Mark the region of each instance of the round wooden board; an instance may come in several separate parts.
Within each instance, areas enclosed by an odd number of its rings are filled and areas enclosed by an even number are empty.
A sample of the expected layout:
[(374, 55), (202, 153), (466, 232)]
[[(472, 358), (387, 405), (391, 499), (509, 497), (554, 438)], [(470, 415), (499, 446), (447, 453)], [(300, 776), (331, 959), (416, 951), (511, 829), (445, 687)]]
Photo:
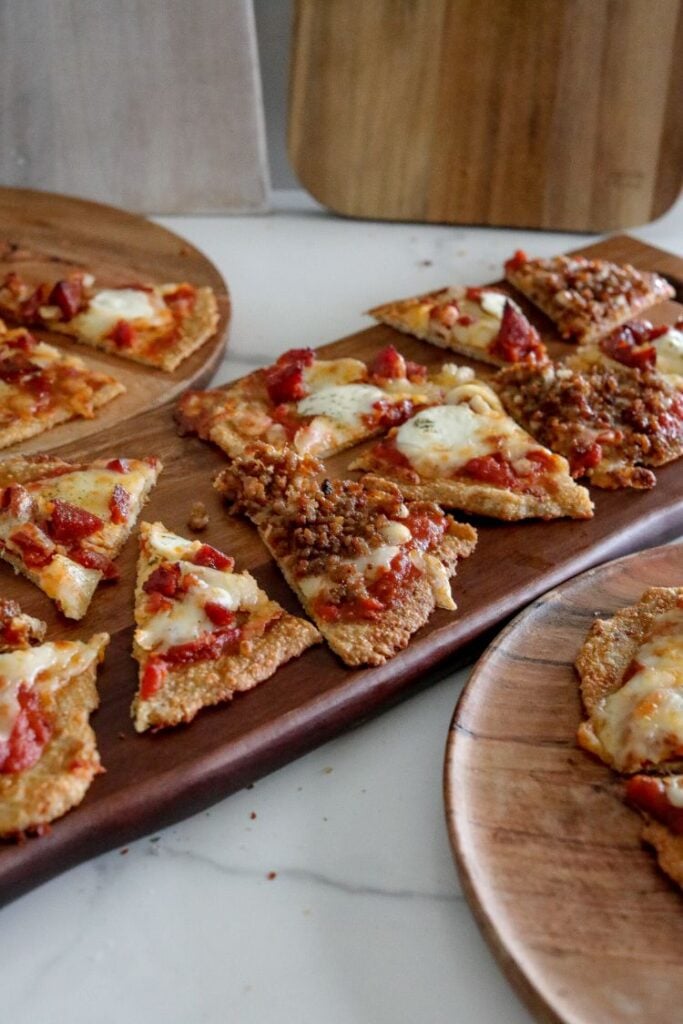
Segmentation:
[(0, 188), (0, 274), (13, 269), (33, 280), (53, 280), (77, 268), (87, 268), (102, 286), (120, 286), (135, 280), (158, 284), (184, 281), (213, 287), (219, 305), (219, 322), (215, 335), (171, 374), (67, 341), (60, 335), (36, 331), (42, 338), (79, 355), (92, 367), (112, 375), (126, 386), (127, 392), (102, 408), (93, 420), (76, 419), (7, 449), (3, 453), (45, 451), (111, 428), (141, 412), (152, 409), (176, 397), (188, 387), (206, 385), (217, 368), (225, 348), (230, 309), (228, 289), (218, 270), (202, 253), (180, 237), (142, 217), (106, 205), (55, 194), (22, 189)]
[(683, 901), (677, 889), (659, 872), (653, 853), (640, 845), (641, 818), (623, 803), (617, 776), (576, 747), (574, 737), (582, 712), (572, 663), (596, 614), (604, 617), (637, 600), (648, 585), (679, 586), (683, 578), (683, 542), (646, 551), (598, 567), (548, 593), (511, 622), (481, 658), (456, 709), (449, 736), (445, 765), (445, 804), (451, 842), (465, 891), (482, 930), (509, 978), (539, 1020), (576, 1024), (669, 1024), (681, 1021), (683, 998)]

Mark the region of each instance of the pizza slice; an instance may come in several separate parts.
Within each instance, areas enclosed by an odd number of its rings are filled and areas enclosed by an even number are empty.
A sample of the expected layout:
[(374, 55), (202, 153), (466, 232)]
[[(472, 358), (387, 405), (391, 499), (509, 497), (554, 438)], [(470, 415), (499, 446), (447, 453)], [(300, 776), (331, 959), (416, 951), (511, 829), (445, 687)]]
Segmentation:
[(137, 283), (115, 288), (96, 288), (92, 275), (78, 271), (54, 283), (31, 284), (14, 272), (7, 274), (0, 286), (0, 315), (22, 325), (37, 325), (68, 336), (80, 343), (171, 372), (214, 334), (218, 321), (217, 300), (211, 288), (182, 283), (156, 285)]
[(551, 364), (540, 368), (517, 366), (498, 371), (493, 383), (508, 413), (539, 442), (568, 460), (573, 478), (588, 477), (591, 484), (608, 489), (625, 487), (647, 489), (655, 486), (656, 478), (651, 469), (679, 458), (683, 452), (683, 395), (654, 370), (635, 370), (628, 374), (617, 373), (596, 365), (581, 373), (566, 366)]
[(638, 774), (628, 780), (625, 793), (627, 801), (644, 815), (646, 822), (640, 837), (655, 850), (660, 867), (675, 883), (683, 888), (683, 775), (656, 776)]
[(134, 654), (140, 665), (140, 686), (131, 710), (137, 732), (190, 722), (201, 708), (223, 702), (269, 678), (279, 667), (321, 640), (313, 624), (290, 614), (267, 596), (248, 572), (234, 573), (234, 560), (213, 547), (197, 540), (191, 541), (170, 532), (160, 523), (141, 523), (136, 592)]
[(666, 769), (683, 760), (683, 588), (665, 588), (651, 587), (644, 592), (638, 604), (619, 610), (610, 620), (597, 620), (593, 625), (576, 661), (584, 707), (588, 716), (577, 731), (579, 744), (618, 771), (630, 774), (655, 767)]
[(651, 306), (674, 296), (674, 290), (665, 279), (655, 273), (639, 271), (629, 264), (620, 265), (603, 259), (590, 259), (577, 255), (563, 255), (549, 258), (531, 259), (521, 250), (505, 263), (506, 279), (545, 313), (555, 324), (562, 338), (572, 341), (587, 342), (594, 341)]
[(96, 415), (96, 410), (127, 390), (122, 384), (106, 374), (92, 370), (78, 357), (64, 354), (55, 348), (36, 339), (25, 329), (7, 330), (0, 320), (0, 449), (45, 431), (60, 423), (79, 417), (91, 419)]
[(19, 605), (15, 600), (0, 598), (0, 652), (28, 647), (43, 640), (46, 632), (46, 624), (40, 620), (23, 613)]
[(101, 770), (95, 735), (89, 723), (89, 716), (98, 706), (96, 672), (110, 638), (107, 633), (99, 633), (87, 641), (60, 641), (44, 643), (39, 646), (0, 653), (0, 837), (20, 837), (28, 831), (39, 830), (81, 802), (93, 779)]
[(181, 399), (176, 412), (176, 418), (182, 430), (214, 442), (231, 457), (238, 456), (251, 441), (262, 440), (279, 449), (291, 444), (298, 452), (321, 456), (333, 455), (407, 418), (415, 408), (441, 400), (442, 391), (437, 380), (429, 380), (427, 367), (406, 360), (392, 345), (379, 352), (370, 365), (353, 358), (319, 359), (311, 348), (286, 351), (273, 365), (257, 371), (225, 387), (208, 391), (189, 391)]
[(16, 456), (0, 462), (0, 556), (44, 591), (67, 618), (80, 619), (85, 613), (100, 580), (119, 578), (113, 561), (128, 537), (161, 469), (159, 459), (101, 459), (81, 464), (70, 463), (52, 456)]
[(471, 358), (498, 365), (521, 362), (535, 364), (547, 361), (547, 352), (536, 330), (529, 322), (519, 307), (507, 294), (493, 287), (450, 287), (412, 298), (396, 301), (373, 308), (369, 312), (376, 320), (438, 346)]
[(475, 378), (472, 369), (453, 367), (453, 386), (446, 396), (444, 404), (421, 410), (357, 458), (349, 467), (396, 481), (405, 498), (433, 501), (447, 507), (506, 520), (540, 517), (546, 519), (561, 517), (591, 518), (593, 507), (588, 492), (571, 478), (566, 460), (541, 446), (506, 414), (498, 397), (489, 385)]
[(653, 369), (679, 390), (683, 389), (683, 318), (672, 325), (653, 326), (648, 320), (635, 320), (626, 322), (607, 335), (594, 342), (580, 345), (564, 363), (572, 369), (582, 371), (597, 365), (619, 372), (644, 369)]
[(218, 476), (213, 486), (227, 499), (233, 511), (247, 514), (257, 526), (261, 537), (288, 582), (332, 649), (350, 666), (382, 664), (407, 645), (412, 635), (426, 622), (436, 607), (455, 610), (448, 577), (454, 576), (459, 561), (473, 552), (478, 534), (471, 526), (459, 524), (432, 502), (405, 502), (396, 484), (369, 476), (360, 481), (322, 479), (324, 467), (315, 457), (297, 455), (292, 449), (281, 453), (264, 444), (255, 444)]

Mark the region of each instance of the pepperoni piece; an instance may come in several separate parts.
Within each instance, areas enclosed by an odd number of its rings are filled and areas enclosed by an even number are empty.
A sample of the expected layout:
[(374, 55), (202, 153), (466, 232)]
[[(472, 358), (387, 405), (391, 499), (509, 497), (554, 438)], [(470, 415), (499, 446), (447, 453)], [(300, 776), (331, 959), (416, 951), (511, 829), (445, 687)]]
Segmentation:
[(370, 366), (370, 377), (375, 380), (385, 380), (406, 379), (407, 373), (407, 368), (405, 359), (397, 350), (394, 345), (390, 344), (377, 353)]
[(52, 561), (56, 553), (56, 547), (46, 535), (32, 523), (28, 523), (15, 530), (10, 534), (9, 539), (14, 547), (18, 548), (24, 563), (28, 568), (37, 569), (45, 567)]
[(474, 458), (468, 461), (461, 469), (462, 474), (492, 485), (505, 488), (513, 488), (517, 482), (517, 478), (508, 460), (499, 451), (491, 454)]
[(143, 585), (143, 592), (150, 594), (157, 592), (166, 597), (171, 598), (175, 597), (179, 590), (180, 578), (181, 572), (179, 563), (170, 564), (166, 563), (161, 563), (150, 575)]
[(193, 641), (171, 647), (163, 653), (163, 660), (170, 664), (188, 664), (201, 660), (213, 660), (229, 652), (237, 649), (242, 631), (239, 626), (232, 624), (216, 631), (203, 633)]
[(83, 296), (83, 288), (81, 280), (61, 280), (56, 283), (50, 293), (48, 300), (48, 304), (58, 306), (62, 314), (62, 319), (67, 322), (77, 315), (81, 307)]
[(303, 376), (303, 366), (295, 363), (282, 366), (276, 366), (266, 370), (266, 387), (270, 401), (277, 405), (297, 401), (305, 397), (308, 393)]
[(545, 357), (545, 350), (537, 331), (532, 326), (524, 315), (509, 302), (505, 303), (500, 329), (496, 337), (489, 346), (489, 352), (507, 362), (514, 363), (525, 361), (534, 363), (542, 361)]
[(152, 657), (147, 663), (143, 672), (140, 687), (140, 695), (143, 700), (148, 700), (160, 689), (164, 681), (168, 671), (167, 665), (162, 658), (156, 658)]
[(60, 543), (72, 543), (89, 536), (101, 529), (104, 525), (103, 520), (97, 516), (80, 507), (57, 498), (52, 504), (52, 510), (48, 519), (47, 528), (53, 539)]
[(223, 571), (232, 571), (234, 564), (234, 559), (222, 553), (222, 552), (208, 544), (202, 544), (194, 555), (192, 560), (194, 564), (201, 566), (217, 569)]
[(115, 458), (106, 463), (106, 468), (109, 470), (121, 473), (127, 473), (129, 470), (129, 461), (126, 459)]
[(109, 505), (112, 523), (119, 525), (125, 523), (130, 512), (131, 500), (131, 496), (129, 492), (119, 484), (115, 484), (110, 500)]
[(231, 625), (235, 619), (234, 613), (219, 603), (214, 601), (207, 601), (204, 606), (204, 611), (213, 624), (220, 627)]
[(172, 606), (172, 602), (158, 591), (150, 593), (147, 600), (147, 611), (151, 614), (156, 614), (163, 610), (164, 611), (170, 610)]
[(81, 547), (77, 545), (70, 548), (67, 552), (69, 557), (74, 561), (86, 568), (93, 569), (100, 572), (105, 580), (110, 581), (114, 581), (120, 579), (120, 574), (117, 566), (108, 556), (103, 553), (90, 548)]
[(33, 509), (33, 499), (27, 489), (23, 486), (19, 484), (11, 484), (0, 490), (0, 508), (9, 512), (10, 516), (20, 519), (30, 517)]
[(669, 800), (664, 783), (659, 777), (636, 775), (629, 779), (626, 789), (627, 800), (638, 808), (664, 824), (674, 833), (679, 835), (683, 834), (683, 808), (672, 805)]
[(8, 739), (0, 742), (0, 773), (12, 773), (29, 769), (38, 761), (52, 733), (52, 726), (40, 705), (37, 693), (23, 684), (18, 691), (19, 714)]
[(131, 324), (124, 320), (119, 320), (112, 329), (106, 336), (113, 341), (116, 346), (124, 349), (132, 347), (135, 339), (135, 331)]
[(373, 404), (373, 414), (363, 417), (371, 428), (379, 426), (387, 428), (401, 424), (411, 416), (414, 410), (414, 403), (409, 399), (403, 399), (397, 402), (391, 402), (386, 399), (381, 399)]
[(656, 365), (657, 349), (649, 343), (668, 329), (654, 328), (648, 321), (633, 321), (622, 325), (600, 341), (600, 348), (609, 357), (630, 368), (642, 369)]

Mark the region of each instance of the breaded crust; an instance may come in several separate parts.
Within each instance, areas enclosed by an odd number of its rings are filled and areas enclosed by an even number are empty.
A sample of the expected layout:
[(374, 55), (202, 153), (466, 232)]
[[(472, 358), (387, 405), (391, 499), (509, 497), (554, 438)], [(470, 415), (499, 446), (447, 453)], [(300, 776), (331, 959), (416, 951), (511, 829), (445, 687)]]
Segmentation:
[[(67, 421), (77, 418), (80, 414), (68, 408), (55, 408), (46, 413), (36, 416), (29, 420), (18, 419), (8, 427), (0, 430), (0, 449), (5, 448), (39, 434)], [(123, 393), (127, 390), (123, 384), (110, 377), (110, 382), (100, 388), (92, 397), (91, 404), (93, 409), (98, 409)]]
[[(412, 635), (426, 623), (436, 606), (435, 595), (427, 576), (416, 579), (408, 593), (402, 595), (399, 605), (384, 612), (375, 620), (329, 623), (314, 615), (311, 603), (302, 592), (295, 579), (271, 551), (289, 585), (296, 594), (305, 610), (313, 619), (330, 647), (350, 667), (365, 665), (381, 665), (407, 646)], [(449, 533), (432, 553), (444, 566), (449, 576), (455, 575), (459, 559), (469, 556), (476, 546), (477, 532), (468, 525), (453, 522)], [(260, 530), (262, 538), (268, 547), (264, 531)]]
[(102, 770), (94, 732), (89, 724), (89, 714), (97, 708), (99, 701), (96, 685), (97, 664), (102, 660), (109, 636), (103, 633), (94, 635), (90, 643), (98, 648), (98, 656), (87, 669), (60, 688), (54, 696), (54, 731), (40, 758), (33, 767), (23, 772), (0, 774), (0, 837), (14, 837), (53, 821), (81, 802), (94, 777)]
[(643, 828), (641, 835), (643, 841), (653, 847), (656, 852), (660, 868), (677, 884), (683, 888), (683, 836), (673, 834), (664, 824), (654, 821), (649, 821)]
[(39, 479), (44, 476), (62, 471), (69, 472), (79, 469), (81, 465), (77, 463), (70, 463), (49, 454), (40, 454), (30, 455), (13, 455), (0, 460), (0, 486), (7, 486), (14, 483), (23, 484)]
[[(303, 619), (284, 612), (263, 635), (255, 640), (249, 654), (228, 654), (214, 661), (201, 661), (171, 669), (161, 689), (150, 699), (144, 700), (137, 694), (133, 702), (131, 711), (136, 731), (142, 732), (149, 728), (157, 729), (191, 721), (200, 709), (232, 699), (235, 693), (247, 691), (271, 676), (281, 665), (303, 653), (307, 648), (322, 641), (318, 631), (312, 624)], [(147, 653), (135, 644), (134, 655), (144, 669)]]
[(581, 684), (581, 693), (585, 709), (590, 715), (605, 698), (620, 688), (624, 674), (639, 648), (649, 637), (656, 617), (673, 608), (683, 599), (683, 588), (669, 588), (651, 587), (646, 590), (637, 604), (621, 609), (609, 620), (595, 620), (575, 663)]
[(422, 500), (433, 501), (447, 508), (459, 509), (472, 514), (482, 515), (507, 521), (513, 521), (531, 518), (553, 519), (567, 516), (578, 519), (587, 519), (593, 517), (593, 504), (586, 488), (577, 484), (567, 475), (567, 479), (558, 478), (553, 492), (541, 495), (519, 493), (479, 482), (453, 479), (428, 481), (423, 478), (419, 483), (407, 482), (399, 470), (393, 473), (390, 467), (372, 457), (372, 452), (368, 451), (350, 465), (350, 469), (371, 472), (397, 483), (407, 500)]

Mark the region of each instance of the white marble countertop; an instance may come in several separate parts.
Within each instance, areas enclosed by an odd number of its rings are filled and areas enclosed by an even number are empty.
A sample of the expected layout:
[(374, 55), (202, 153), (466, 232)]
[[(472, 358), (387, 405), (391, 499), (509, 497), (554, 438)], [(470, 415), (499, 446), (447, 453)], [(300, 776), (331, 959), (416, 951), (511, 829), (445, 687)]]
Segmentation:
[[(249, 1024), (447, 1024), (519, 1024), (532, 1020), (504, 979), (480, 936), (459, 886), (446, 837), (441, 790), (442, 761), (449, 720), (468, 672), (460, 671), (370, 723), (365, 724), (197, 816), (70, 871), (0, 910), (0, 961), (5, 992), (3, 1018), (15, 1024), (223, 1024), (228, 1021)], [(160, 221), (204, 250), (228, 280), (234, 305), (229, 352), (217, 378), (224, 382), (292, 346), (317, 345), (368, 325), (361, 311), (383, 300), (453, 282), (474, 283), (497, 276), (503, 258), (519, 247), (541, 256), (580, 245), (588, 236), (473, 228), (438, 227), (349, 221), (328, 216), (298, 194), (279, 196), (274, 214), (256, 217), (167, 217)], [(666, 218), (633, 233), (664, 248), (681, 251), (682, 202)]]

